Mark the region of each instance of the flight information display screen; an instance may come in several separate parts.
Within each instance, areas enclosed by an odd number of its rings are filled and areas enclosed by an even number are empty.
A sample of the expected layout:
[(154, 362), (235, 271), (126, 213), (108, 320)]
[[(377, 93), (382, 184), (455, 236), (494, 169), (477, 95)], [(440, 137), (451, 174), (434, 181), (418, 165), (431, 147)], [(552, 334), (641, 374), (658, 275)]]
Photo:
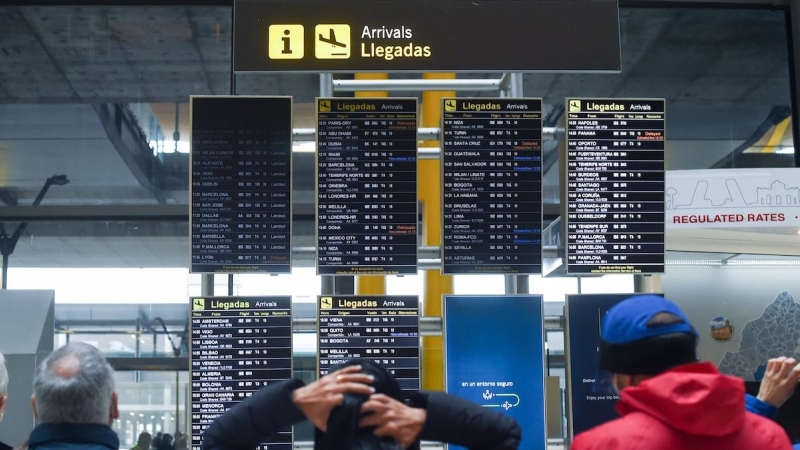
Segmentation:
[(418, 390), (420, 386), (419, 300), (417, 296), (340, 296), (318, 296), (318, 367), (320, 376), (326, 375), (351, 359), (358, 358), (371, 359), (385, 368), (396, 378), (402, 390)]
[(664, 156), (665, 144), (665, 101), (661, 99), (567, 99), (567, 131), (566, 248), (566, 272), (573, 274), (603, 274), (616, 273), (647, 274), (664, 273), (665, 205), (664, 194), (665, 178)]
[(291, 273), (291, 197), (292, 97), (194, 97), (190, 98), (191, 120), (191, 179), (190, 188), (191, 272), (196, 273)]
[(317, 272), (321, 275), (397, 274), (417, 274), (417, 99), (397, 98), (319, 98), (316, 103), (317, 109)]
[[(266, 297), (208, 297), (191, 299), (191, 440), (192, 450), (202, 450), (202, 432), (219, 416), (233, 406), (262, 388), (272, 383), (292, 378), (292, 333), (291, 296), (270, 296)], [(292, 450), (292, 426), (286, 426), (271, 441), (259, 445), (260, 450)]]
[(542, 99), (467, 98), (449, 98), (443, 100), (442, 129), (443, 230), (442, 273), (449, 274), (497, 273), (502, 274), (541, 274), (542, 184)]

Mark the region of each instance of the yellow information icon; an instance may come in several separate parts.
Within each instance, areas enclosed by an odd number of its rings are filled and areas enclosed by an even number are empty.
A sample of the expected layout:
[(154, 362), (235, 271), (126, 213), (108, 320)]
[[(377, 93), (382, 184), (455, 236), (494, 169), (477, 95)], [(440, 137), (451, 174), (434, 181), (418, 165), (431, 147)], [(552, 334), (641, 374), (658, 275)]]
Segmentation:
[(200, 298), (195, 298), (197, 299), (193, 299), (193, 305), (192, 309), (195, 310), (205, 310), (205, 303), (204, 299)]
[(581, 110), (581, 101), (579, 100), (569, 100), (569, 112), (580, 112)]
[(444, 105), (445, 111), (456, 111), (457, 109), (457, 101), (455, 100), (445, 100), (445, 104)]
[(268, 46), (270, 59), (302, 59), (304, 56), (304, 29), (303, 25), (295, 24), (275, 24), (269, 26), (269, 37)]
[(319, 103), (319, 112), (330, 112), (331, 110), (331, 101), (329, 100), (320, 100)]
[(315, 55), (317, 59), (348, 59), (351, 53), (350, 26), (345, 24), (318, 24), (315, 28)]
[(320, 303), (321, 309), (331, 309), (333, 306), (332, 297), (321, 297), (320, 299)]

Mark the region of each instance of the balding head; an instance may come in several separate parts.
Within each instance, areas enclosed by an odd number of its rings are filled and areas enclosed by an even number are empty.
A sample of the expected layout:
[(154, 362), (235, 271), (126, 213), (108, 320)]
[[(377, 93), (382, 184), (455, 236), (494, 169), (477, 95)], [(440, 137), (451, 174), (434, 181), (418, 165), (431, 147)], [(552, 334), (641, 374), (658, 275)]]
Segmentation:
[(95, 347), (82, 343), (70, 343), (52, 353), (39, 366), (34, 381), (34, 409), (39, 423), (109, 424), (118, 417), (113, 370), (100, 352)]

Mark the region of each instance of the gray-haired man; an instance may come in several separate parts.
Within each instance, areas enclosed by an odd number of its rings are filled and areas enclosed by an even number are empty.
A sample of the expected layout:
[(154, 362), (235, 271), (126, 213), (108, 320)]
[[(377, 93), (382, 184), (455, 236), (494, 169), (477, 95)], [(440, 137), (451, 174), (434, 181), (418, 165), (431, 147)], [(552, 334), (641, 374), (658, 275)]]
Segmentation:
[[(5, 410), (7, 404), (8, 382), (9, 380), (4, 358), (2, 353), (0, 353), (0, 421), (2, 421)], [(11, 450), (13, 447), (10, 446), (0, 441), (0, 450)]]
[(119, 450), (119, 439), (110, 426), (119, 416), (113, 370), (101, 353), (95, 347), (81, 343), (70, 343), (49, 355), (40, 365), (34, 379), (34, 394), (31, 399), (38, 424), (30, 435), (29, 450)]

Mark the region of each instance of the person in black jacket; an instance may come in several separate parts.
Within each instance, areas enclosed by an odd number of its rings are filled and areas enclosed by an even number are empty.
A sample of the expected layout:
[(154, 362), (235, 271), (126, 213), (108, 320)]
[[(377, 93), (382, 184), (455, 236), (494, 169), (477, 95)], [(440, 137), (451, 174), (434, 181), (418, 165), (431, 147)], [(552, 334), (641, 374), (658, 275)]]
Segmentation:
[(297, 379), (288, 380), (268, 386), (233, 407), (214, 421), (203, 434), (203, 450), (252, 450), (285, 427), (306, 419), (316, 425), (315, 450), (388, 450), (418, 448), (420, 439), (445, 442), (463, 446), (473, 450), (516, 450), (521, 438), (521, 429), (517, 422), (509, 417), (460, 398), (440, 392), (414, 392), (406, 405), (403, 401), (396, 381), (379, 365), (367, 360), (353, 360), (340, 369), (308, 385)]

